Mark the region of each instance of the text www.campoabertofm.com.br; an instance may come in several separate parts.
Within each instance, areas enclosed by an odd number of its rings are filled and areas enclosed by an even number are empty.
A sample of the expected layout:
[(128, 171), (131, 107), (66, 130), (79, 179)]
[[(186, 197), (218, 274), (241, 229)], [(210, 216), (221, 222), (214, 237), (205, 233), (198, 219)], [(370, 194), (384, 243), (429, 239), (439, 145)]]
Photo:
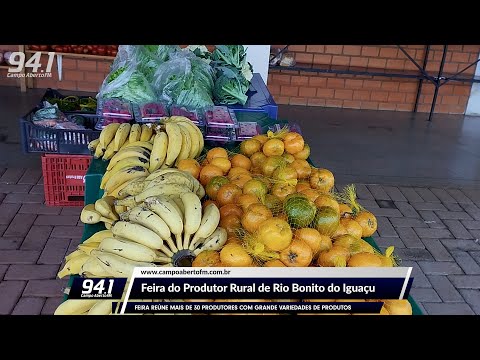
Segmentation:
[(165, 269), (145, 270), (141, 270), (141, 275), (173, 275), (171, 276), (180, 275), (226, 275), (230, 274), (230, 270), (226, 269), (209, 270), (199, 269), (187, 269), (183, 268), (181, 269)]

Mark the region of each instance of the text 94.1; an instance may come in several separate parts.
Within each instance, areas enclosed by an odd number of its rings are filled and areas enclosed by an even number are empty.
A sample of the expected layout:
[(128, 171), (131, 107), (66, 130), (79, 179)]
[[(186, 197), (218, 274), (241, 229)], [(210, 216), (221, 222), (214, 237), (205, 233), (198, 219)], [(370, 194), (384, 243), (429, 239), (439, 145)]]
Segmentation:
[(101, 279), (95, 284), (92, 279), (84, 279), (82, 285), (82, 297), (91, 297), (97, 295), (99, 296), (104, 295), (111, 295), (114, 283), (114, 279)]

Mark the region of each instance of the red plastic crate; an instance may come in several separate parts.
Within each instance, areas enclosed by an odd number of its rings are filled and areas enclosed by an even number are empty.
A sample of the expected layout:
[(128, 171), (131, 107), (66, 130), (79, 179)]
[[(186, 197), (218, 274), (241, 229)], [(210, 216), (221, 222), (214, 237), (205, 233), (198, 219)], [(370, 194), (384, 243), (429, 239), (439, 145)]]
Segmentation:
[(91, 155), (72, 155), (44, 154), (42, 157), (42, 167), (44, 182), (45, 203), (49, 206), (84, 206), (85, 180), (85, 176), (92, 159)]

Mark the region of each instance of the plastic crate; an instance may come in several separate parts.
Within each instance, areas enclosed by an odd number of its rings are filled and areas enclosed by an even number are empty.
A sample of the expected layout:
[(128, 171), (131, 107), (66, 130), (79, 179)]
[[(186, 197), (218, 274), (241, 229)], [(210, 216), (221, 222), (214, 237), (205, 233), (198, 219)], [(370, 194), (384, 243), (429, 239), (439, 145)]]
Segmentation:
[(85, 175), (92, 160), (92, 156), (78, 155), (68, 155), (44, 154), (42, 157), (42, 168), (44, 183), (45, 203), (49, 206), (84, 206), (85, 184)]
[(250, 88), (246, 95), (248, 96), (247, 104), (243, 105), (229, 105), (228, 107), (234, 110), (240, 112), (263, 112), (267, 113), (269, 117), (273, 119), (277, 119), (278, 115), (278, 106), (275, 102), (266, 85), (259, 73), (254, 73), (251, 82)]
[(32, 121), (33, 115), (38, 108), (35, 108), (24, 117), (20, 119), (22, 149), (24, 153), (46, 153), (86, 155), (90, 153), (87, 146), (90, 141), (97, 139), (100, 135), (100, 131), (96, 130), (92, 130), (99, 119), (97, 115), (81, 114), (77, 114), (83, 116), (86, 120), (86, 126), (90, 129), (82, 130), (70, 130), (52, 129), (36, 125)]

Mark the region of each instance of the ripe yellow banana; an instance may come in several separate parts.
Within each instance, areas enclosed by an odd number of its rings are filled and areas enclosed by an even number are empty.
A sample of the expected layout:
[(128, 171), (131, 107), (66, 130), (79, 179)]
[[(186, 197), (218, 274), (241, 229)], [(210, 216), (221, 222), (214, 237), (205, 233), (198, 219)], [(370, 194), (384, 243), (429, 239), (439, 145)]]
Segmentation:
[(124, 144), (129, 136), (131, 127), (129, 123), (124, 123), (119, 126), (114, 139), (114, 149), (117, 153)]
[(104, 217), (99, 213), (95, 210), (95, 206), (94, 204), (90, 204), (85, 206), (82, 210), (80, 217), (81, 221), (85, 224), (95, 224), (100, 222), (104, 222), (109, 224), (113, 224), (113, 220)]
[(84, 253), (83, 255), (77, 256), (67, 261), (61, 271), (57, 274), (58, 278), (62, 279), (64, 277), (68, 275), (70, 275), (79, 274), (82, 266), (88, 259), (90, 257)]
[(140, 141), (150, 142), (149, 141), (153, 133), (153, 126), (150, 124), (143, 124), (141, 127), (141, 134)]
[[(137, 206), (128, 211), (128, 215), (126, 219), (134, 223), (139, 224), (153, 231), (163, 239), (168, 244), (170, 248), (173, 252), (177, 252), (178, 250), (175, 246), (171, 237), (171, 233), (170, 229), (165, 221), (159, 216), (155, 213), (144, 207)], [(170, 253), (169, 256), (173, 256), (173, 253)]]
[(125, 277), (130, 278), (132, 275), (135, 267), (155, 267), (156, 265), (152, 263), (142, 262), (133, 261), (114, 254), (109, 253), (101, 251), (96, 250), (92, 252), (92, 256), (96, 257), (100, 262), (105, 271), (109, 272), (112, 276), (117, 277)]
[(108, 315), (112, 314), (112, 304), (118, 301), (114, 300), (110, 300), (109, 299), (105, 300), (100, 300), (88, 311), (87, 315)]
[(99, 243), (90, 243), (88, 244), (80, 244), (78, 245), (78, 249), (85, 253), (86, 255), (90, 255), (91, 251), (97, 249), (99, 245)]
[(145, 187), (149, 182), (147, 182), (145, 177), (141, 177), (141, 178), (136, 179), (130, 183), (118, 192), (117, 200), (118, 199), (122, 199), (126, 197), (127, 196), (134, 196), (139, 194), (143, 191)]
[(166, 196), (158, 196), (156, 197), (150, 197), (145, 199), (145, 203), (148, 208), (159, 216), (163, 219), (170, 229), (171, 233), (175, 235), (176, 241), (176, 246), (179, 251), (183, 249), (182, 243), (183, 221), (183, 217), (173, 200), (170, 199)]
[(111, 141), (109, 145), (107, 147), (103, 155), (102, 159), (105, 161), (107, 161), (111, 159), (115, 154), (116, 153), (114, 149), (114, 141)]
[(123, 149), (127, 149), (133, 147), (140, 147), (146, 150), (151, 151), (153, 147), (153, 143), (152, 145), (149, 141), (137, 141), (135, 142), (126, 144), (123, 148)]
[(109, 192), (105, 192), (106, 195), (115, 197), (116, 199), (120, 199), (126, 196), (127, 195), (121, 196), (120, 193), (124, 188), (128, 186), (132, 183), (136, 181), (143, 181), (144, 178), (140, 177), (139, 177), (126, 182), (122, 184), (113, 190)]
[(130, 260), (144, 262), (155, 262), (170, 263), (172, 259), (164, 256), (160, 256), (157, 252), (150, 248), (138, 243), (131, 241), (119, 238), (105, 238), (99, 246), (99, 250), (117, 255)]
[(174, 117), (170, 117), (174, 123), (178, 123), (176, 124), (182, 123), (192, 128), (197, 134), (197, 138), (199, 141), (199, 148), (196, 155), (193, 157), (197, 157), (202, 153), (204, 146), (204, 142), (203, 135), (198, 127), (189, 119), (185, 117)]
[(89, 259), (85, 262), (81, 268), (80, 273), (80, 275), (90, 277), (110, 277), (112, 276), (109, 272), (105, 271), (103, 267), (101, 265), (98, 259), (92, 256), (89, 256)]
[(227, 231), (223, 228), (219, 227), (207, 238), (197, 242), (196, 247), (193, 254), (197, 255), (204, 251), (209, 250), (217, 250), (221, 249), (226, 242), (228, 237)]
[(195, 191), (195, 183), (192, 179), (194, 177), (189, 177), (184, 175), (184, 173), (176, 172), (171, 172), (159, 176), (154, 179), (147, 184), (144, 189), (148, 189), (154, 187), (163, 186), (167, 184), (173, 184), (182, 185), (189, 188), (192, 192)]
[(91, 237), (85, 240), (82, 244), (96, 243), (100, 243), (105, 237), (109, 237), (113, 236), (113, 233), (109, 230), (101, 230), (92, 235)]
[(174, 195), (170, 195), (172, 196), (169, 196), (175, 203), (177, 206), (179, 210), (182, 215), (185, 224), (185, 210), (184, 205), (180, 197), (181, 196)]
[(113, 207), (115, 198), (112, 196), (106, 196), (99, 199), (95, 202), (95, 210), (101, 214), (103, 216), (113, 220), (117, 220), (119, 219)]
[(192, 192), (186, 193), (180, 195), (181, 200), (183, 204), (184, 210), (184, 231), (183, 248), (188, 250), (191, 235), (196, 233), (200, 226), (202, 218), (202, 206), (200, 200), (196, 194)]
[(191, 147), (190, 152), (188, 156), (188, 158), (194, 159), (197, 155), (201, 144), (197, 133), (193, 128), (194, 124), (192, 122), (192, 126), (188, 126), (190, 125), (183, 123), (185, 122), (178, 122), (179, 126), (187, 131), (190, 137), (191, 143)]
[(148, 169), (149, 164), (148, 160), (142, 157), (130, 157), (121, 160), (111, 169), (106, 171), (102, 178), (100, 188), (103, 189), (105, 185), (108, 181), (112, 175), (119, 171), (129, 167), (137, 166), (141, 166)]
[(146, 180), (150, 181), (155, 179), (157, 177), (163, 175), (167, 173), (175, 173), (182, 172), (181, 170), (174, 168), (161, 168), (156, 170), (148, 176)]
[(135, 178), (143, 177), (148, 175), (148, 170), (140, 166), (135, 166), (121, 170), (113, 175), (108, 181), (105, 185), (105, 191), (109, 192), (109, 191), (114, 189), (119, 186), (125, 182)]
[(89, 142), (88, 147), (89, 151), (94, 152), (100, 141), (100, 139), (98, 138)]
[(76, 257), (79, 257), (84, 255), (86, 254), (82, 251), (78, 249), (69, 254), (65, 257), (65, 261), (67, 262)]
[(155, 135), (153, 145), (150, 158), (150, 163), (149, 172), (151, 173), (161, 167), (166, 159), (168, 142), (168, 135), (164, 132), (160, 132)]
[(143, 190), (140, 194), (134, 196), (130, 196), (123, 199), (119, 199), (115, 201), (115, 205), (121, 205), (129, 207), (133, 207), (143, 202), (146, 198), (162, 195), (179, 195), (186, 192), (191, 192), (191, 189), (183, 185), (175, 184), (166, 184), (159, 187), (152, 187), (148, 189)]
[(185, 159), (189, 157), (192, 146), (192, 140), (188, 131), (184, 127), (180, 126), (179, 127), (182, 138), (182, 146), (177, 158), (175, 162), (176, 167), (177, 166), (179, 161)]
[(136, 157), (146, 159), (144, 160), (149, 161), (150, 156), (150, 152), (143, 148), (139, 147), (133, 147), (131, 148), (127, 148), (125, 149), (123, 148), (112, 157), (108, 166), (107, 165), (107, 170), (110, 170), (120, 161), (127, 158)]
[(129, 140), (128, 142), (131, 143), (135, 142), (140, 140), (141, 134), (141, 126), (138, 124), (133, 124), (130, 129)]
[(156, 233), (149, 229), (139, 224), (136, 224), (124, 221), (117, 221), (112, 227), (112, 231), (114, 234), (116, 236), (130, 240), (154, 249), (160, 249), (163, 244), (163, 240)]
[(180, 152), (182, 147), (182, 135), (180, 129), (178, 125), (174, 123), (167, 123), (165, 126), (166, 132), (168, 136), (168, 140), (167, 153), (166, 159), (162, 167), (172, 167)]
[(123, 206), (118, 206), (114, 205), (114, 209), (115, 211), (119, 216), (119, 218), (121, 214), (127, 211), (127, 208)]
[(107, 147), (114, 138), (118, 129), (120, 125), (119, 123), (112, 123), (108, 125), (101, 131), (99, 138), (99, 143), (104, 151), (105, 151)]
[(97, 159), (101, 158), (103, 155), (105, 151), (102, 147), (102, 146), (99, 142), (95, 150), (94, 154), (94, 158)]
[(216, 229), (220, 221), (220, 212), (215, 204), (210, 204), (205, 207), (203, 215), (200, 226), (194, 236), (190, 244), (190, 250), (193, 250), (198, 240), (203, 238), (205, 239), (209, 237)]
[(99, 300), (97, 299), (68, 299), (60, 304), (55, 311), (53, 315), (80, 315), (90, 310)]

